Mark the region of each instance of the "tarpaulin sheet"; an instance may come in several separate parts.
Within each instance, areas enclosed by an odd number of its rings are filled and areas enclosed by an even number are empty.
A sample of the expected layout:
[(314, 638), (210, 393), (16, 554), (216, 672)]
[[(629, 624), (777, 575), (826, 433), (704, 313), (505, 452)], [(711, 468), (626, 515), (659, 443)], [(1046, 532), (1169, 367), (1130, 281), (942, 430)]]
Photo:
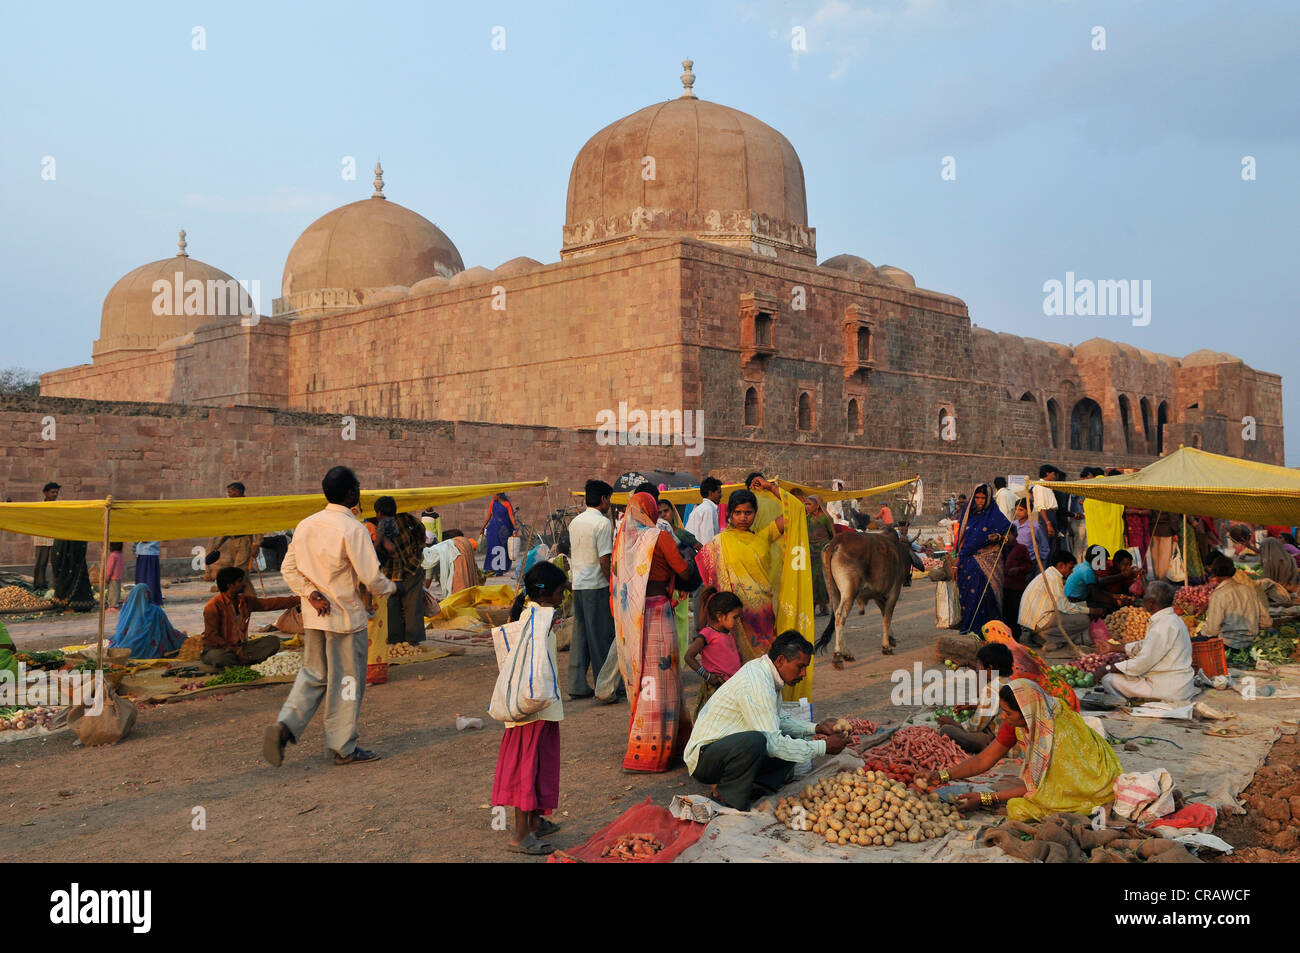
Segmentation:
[(1300, 525), (1300, 470), (1213, 454), (1194, 448), (1184, 447), (1134, 473), (1076, 481), (1057, 481), (1044, 483), (1054, 491), (1119, 504), (1180, 514), (1233, 519), (1260, 525)]
[[(112, 501), (109, 540), (122, 542), (196, 538), (208, 536), (254, 534), (293, 529), (302, 519), (324, 508), (326, 502), (320, 493), (298, 495), (153, 501)], [(0, 530), (64, 540), (98, 541), (103, 539), (105, 500), (28, 503), (0, 503)], [(373, 515), (374, 500), (382, 496), (393, 496), (399, 513), (466, 501), (522, 488), (547, 485), (547, 480), (492, 484), (363, 491), (361, 497), (362, 515)]]
[[(885, 485), (861, 489), (838, 490), (781, 480), (777, 481), (781, 487), (791, 490), (797, 490), (805, 495), (813, 494), (819, 496), (823, 503), (851, 499), (866, 498), (890, 492), (914, 483), (920, 477), (914, 477)], [(659, 491), (659, 499), (668, 501), (678, 505), (689, 505), (698, 504), (701, 500), (699, 488), (690, 488)], [(743, 483), (723, 484), (722, 490), (724, 503), (732, 490), (745, 488)], [(626, 505), (629, 493), (614, 493), (611, 501), (617, 505)], [(583, 497), (583, 491), (573, 490), (571, 495)]]

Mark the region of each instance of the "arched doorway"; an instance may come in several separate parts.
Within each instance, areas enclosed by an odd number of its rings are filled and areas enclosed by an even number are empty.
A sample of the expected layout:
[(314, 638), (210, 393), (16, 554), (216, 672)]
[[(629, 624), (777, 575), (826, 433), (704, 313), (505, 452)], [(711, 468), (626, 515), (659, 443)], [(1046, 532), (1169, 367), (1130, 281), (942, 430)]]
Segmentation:
[(1157, 415), (1157, 426), (1156, 451), (1158, 455), (1163, 453), (1164, 447), (1164, 435), (1165, 425), (1169, 422), (1167, 402), (1162, 401), (1158, 406)]
[(1100, 452), (1103, 448), (1103, 424), (1101, 408), (1097, 402), (1085, 397), (1079, 400), (1074, 406), (1071, 416), (1070, 450)]

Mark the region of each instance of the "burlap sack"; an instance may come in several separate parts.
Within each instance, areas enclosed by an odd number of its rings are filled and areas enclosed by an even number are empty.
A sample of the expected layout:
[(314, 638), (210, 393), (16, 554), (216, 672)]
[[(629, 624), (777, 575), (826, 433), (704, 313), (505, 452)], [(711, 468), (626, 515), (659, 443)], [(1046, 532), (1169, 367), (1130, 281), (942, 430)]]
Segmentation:
[(138, 709), (132, 702), (118, 695), (110, 688), (106, 687), (102, 710), (97, 714), (88, 714), (84, 704), (75, 707), (69, 712), (68, 720), (84, 746), (112, 744), (126, 738), (138, 717)]

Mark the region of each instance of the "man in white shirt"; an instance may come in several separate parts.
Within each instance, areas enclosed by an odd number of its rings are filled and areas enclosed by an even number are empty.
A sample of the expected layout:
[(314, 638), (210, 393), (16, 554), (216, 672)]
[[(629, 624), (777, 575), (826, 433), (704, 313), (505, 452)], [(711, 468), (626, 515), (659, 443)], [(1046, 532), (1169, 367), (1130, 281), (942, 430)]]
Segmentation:
[(1015, 492), (1008, 487), (1006, 477), (999, 476), (994, 479), (995, 494), (994, 500), (999, 509), (1006, 517), (1009, 522), (1014, 521), (1016, 517), (1017, 498)]
[(1087, 641), (1090, 618), (1087, 608), (1064, 599), (1064, 582), (1076, 564), (1075, 558), (1068, 550), (1060, 548), (1048, 558), (1051, 564), (1028, 584), (1022, 597), (1017, 621), (1025, 632), (1034, 634), (1041, 644), (1048, 642), (1058, 645), (1064, 645), (1058, 624), (1063, 627), (1073, 642)]
[(363, 583), (373, 598), (391, 595), (397, 586), (383, 574), (368, 530), (351, 512), (360, 502), (360, 484), (354, 472), (345, 466), (332, 467), (321, 482), (328, 506), (298, 524), (282, 565), (282, 575), (289, 588), (302, 599), (304, 655), (302, 665), (275, 724), (264, 731), (263, 756), (274, 766), (282, 764), (285, 745), (298, 739), (323, 699), (325, 703), (325, 743), (337, 766), (377, 760), (379, 756), (356, 745), (358, 715), (365, 687), (368, 649), (367, 626), (369, 619), (358, 586)]
[(1144, 640), (1125, 646), (1132, 658), (1111, 666), (1111, 672), (1102, 677), (1101, 686), (1106, 692), (1122, 697), (1154, 698), (1170, 701), (1188, 701), (1198, 693), (1194, 683), (1193, 651), (1187, 627), (1173, 609), (1174, 587), (1163, 581), (1155, 581), (1146, 588), (1143, 607), (1151, 614)]
[[(47, 570), (50, 564), (50, 559), (53, 543), (53, 539), (42, 537), (33, 537), (34, 556), (33, 587), (39, 595), (48, 588), (47, 581)], [(59, 484), (51, 481), (46, 483), (43, 488), (43, 502), (56, 502), (61, 488)]]
[(570, 699), (590, 698), (595, 693), (587, 681), (589, 668), (594, 681), (598, 681), (602, 667), (608, 658), (616, 634), (610, 606), (610, 585), (613, 542), (613, 527), (609, 517), (613, 488), (603, 480), (587, 480), (585, 488), (586, 509), (569, 523), (571, 579), (574, 621), (570, 654)]
[(694, 536), (701, 545), (707, 545), (719, 531), (719, 505), (722, 495), (722, 482), (714, 477), (706, 477), (701, 483), (699, 490), (703, 501), (693, 508), (685, 525), (685, 530)]
[(780, 705), (783, 686), (797, 684), (805, 675), (814, 646), (793, 629), (776, 637), (768, 654), (745, 664), (713, 694), (699, 714), (684, 753), (684, 761), (695, 780), (715, 786), (717, 800), (739, 810), (748, 810), (753, 798), (773, 793), (790, 780), (795, 766), (816, 756), (840, 753), (847, 741), (833, 731), (833, 720), (828, 719), (815, 727), (786, 717)]

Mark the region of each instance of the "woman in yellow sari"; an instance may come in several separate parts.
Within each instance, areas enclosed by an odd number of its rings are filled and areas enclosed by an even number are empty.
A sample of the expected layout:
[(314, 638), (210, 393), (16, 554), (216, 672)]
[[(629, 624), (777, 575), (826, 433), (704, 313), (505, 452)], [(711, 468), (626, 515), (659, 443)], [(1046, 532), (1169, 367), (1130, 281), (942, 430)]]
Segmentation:
[(982, 806), (987, 810), (1005, 802), (1008, 819), (1031, 822), (1059, 812), (1090, 814), (1092, 810), (1113, 800), (1113, 785), (1123, 770), (1110, 745), (1083, 722), (1082, 718), (1030, 680), (1016, 678), (1000, 690), (1001, 725), (994, 741), (983, 751), (945, 771), (932, 772), (925, 778), (931, 787), (983, 774), (1001, 760), (1018, 741), (1024, 746), (1025, 754), (1020, 785), (993, 792), (973, 792), (959, 796), (956, 804), (965, 811)]

